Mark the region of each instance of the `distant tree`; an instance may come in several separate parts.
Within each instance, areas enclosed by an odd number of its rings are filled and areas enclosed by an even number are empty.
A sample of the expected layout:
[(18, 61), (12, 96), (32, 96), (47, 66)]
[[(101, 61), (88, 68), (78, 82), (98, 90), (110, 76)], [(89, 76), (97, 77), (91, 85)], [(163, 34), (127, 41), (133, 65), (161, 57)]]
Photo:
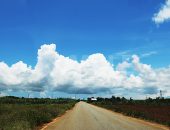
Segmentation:
[(123, 103), (127, 102), (127, 99), (124, 97), (121, 98), (122, 102)]
[(87, 102), (91, 102), (91, 98), (87, 98)]
[(120, 97), (116, 97), (116, 101), (119, 102), (121, 102), (121, 98)]
[(104, 100), (102, 97), (97, 97), (97, 101), (100, 102)]

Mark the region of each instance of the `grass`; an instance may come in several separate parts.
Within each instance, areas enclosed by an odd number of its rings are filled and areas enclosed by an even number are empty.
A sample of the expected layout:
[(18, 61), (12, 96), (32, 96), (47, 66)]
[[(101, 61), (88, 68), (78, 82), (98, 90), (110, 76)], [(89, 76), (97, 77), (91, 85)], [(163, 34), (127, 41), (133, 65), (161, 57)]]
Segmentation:
[[(18, 99), (14, 100), (13, 98), (14, 102), (6, 102), (0, 103), (0, 130), (31, 130), (38, 129), (38, 126), (41, 126), (42, 124), (50, 122), (50, 121), (58, 116), (62, 115), (64, 112), (70, 109), (75, 105), (76, 101), (68, 99), (63, 100), (62, 99), (63, 103), (59, 102), (58, 103), (59, 99), (55, 99), (56, 103), (38, 103), (34, 104), (30, 102), (20, 103), (17, 102)], [(39, 101), (45, 100), (47, 99), (36, 99), (37, 103)], [(26, 100), (28, 99), (21, 99), (19, 98), (20, 101)], [(0, 99), (1, 101), (4, 99)], [(50, 99), (47, 100), (50, 101)]]

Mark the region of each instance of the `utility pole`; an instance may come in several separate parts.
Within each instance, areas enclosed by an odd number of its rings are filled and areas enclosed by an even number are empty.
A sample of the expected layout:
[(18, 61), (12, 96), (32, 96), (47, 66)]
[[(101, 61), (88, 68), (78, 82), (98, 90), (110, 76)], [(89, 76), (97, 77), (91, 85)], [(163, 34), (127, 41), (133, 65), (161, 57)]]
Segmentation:
[(76, 87), (75, 90), (75, 101), (77, 97), (76, 93), (77, 95)]
[(28, 91), (28, 93), (28, 99), (30, 96)]
[(164, 98), (163, 97), (162, 90), (160, 90), (160, 99)]
[(75, 99), (75, 101), (77, 97), (76, 96), (77, 96), (75, 91)]
[(52, 94), (51, 98), (53, 99), (53, 91)]

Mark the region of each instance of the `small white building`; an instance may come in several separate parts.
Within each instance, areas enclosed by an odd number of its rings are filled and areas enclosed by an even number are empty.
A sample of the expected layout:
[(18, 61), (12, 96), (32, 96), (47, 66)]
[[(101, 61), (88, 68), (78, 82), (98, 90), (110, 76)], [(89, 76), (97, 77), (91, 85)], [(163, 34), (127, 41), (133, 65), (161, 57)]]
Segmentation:
[(91, 101), (97, 101), (97, 98), (91, 97)]

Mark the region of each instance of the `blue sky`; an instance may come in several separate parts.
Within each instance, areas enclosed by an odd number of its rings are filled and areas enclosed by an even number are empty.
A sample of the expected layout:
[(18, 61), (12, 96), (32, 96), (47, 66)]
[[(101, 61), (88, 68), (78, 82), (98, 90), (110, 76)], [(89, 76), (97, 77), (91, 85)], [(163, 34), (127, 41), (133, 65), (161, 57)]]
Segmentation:
[(57, 47), (57, 52), (65, 56), (76, 56), (79, 61), (82, 56), (97, 53), (103, 53), (107, 58), (111, 55), (115, 57), (113, 63), (116, 64), (121, 61), (120, 55), (125, 53), (128, 55), (136, 54), (140, 56), (142, 63), (151, 64), (155, 68), (169, 67), (170, 61), (170, 22), (165, 22), (158, 25), (152, 19), (154, 14), (158, 12), (163, 4), (165, 4), (165, 0), (143, 0), (139, 1), (135, 0), (88, 0), (84, 1), (80, 0), (61, 0), (63, 1), (55, 0), (0, 0), (0, 61), (4, 61), (9, 66), (21, 60), (25, 63), (34, 67), (37, 62), (37, 51), (42, 44), (46, 44), (55, 43)]
[[(42, 43), (56, 43), (59, 52), (65, 55), (84, 55), (99, 52), (103, 53), (107, 55), (127, 50), (133, 50), (137, 48), (144, 47), (146, 52), (153, 51), (159, 51), (161, 56), (153, 56), (154, 64), (168, 65), (167, 55), (169, 55), (169, 45), (170, 33), (169, 31), (170, 23), (165, 23), (158, 27), (155, 24), (152, 20), (153, 15), (160, 7), (165, 2), (162, 0), (148, 0), (138, 1), (134, 0), (130, 1), (128, 0), (102, 1), (98, 0), (90, 1), (59, 1), (53, 0), (49, 1), (43, 0), (30, 1), (26, 0), (2, 0), (0, 6), (0, 14), (1, 18), (0, 23), (0, 59), (12, 64), (19, 60), (23, 60), (30, 64), (35, 64), (37, 50)], [(154, 62), (156, 58), (160, 59), (165, 64)]]

